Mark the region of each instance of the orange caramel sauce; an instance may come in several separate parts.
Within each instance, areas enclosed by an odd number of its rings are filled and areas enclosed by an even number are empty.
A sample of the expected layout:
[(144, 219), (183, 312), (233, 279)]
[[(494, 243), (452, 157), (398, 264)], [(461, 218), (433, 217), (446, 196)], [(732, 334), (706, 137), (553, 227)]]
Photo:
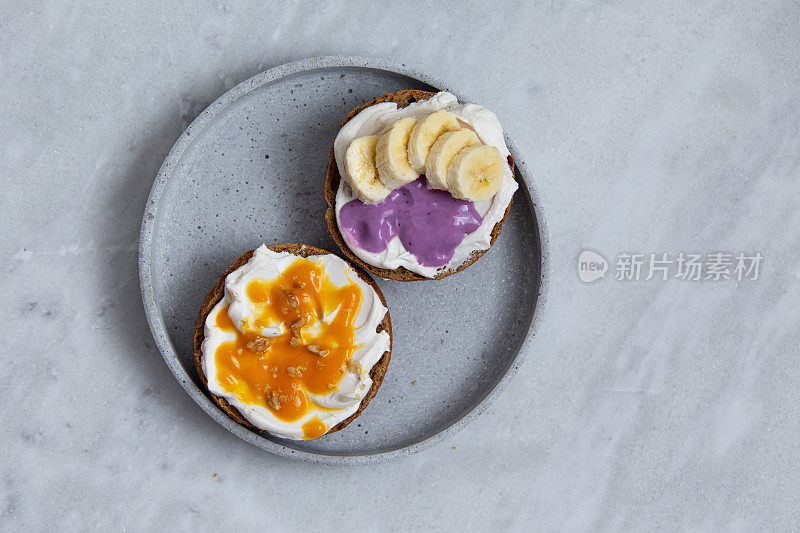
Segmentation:
[(321, 421), (318, 416), (313, 416), (310, 420), (303, 424), (302, 428), (305, 439), (313, 439), (322, 436), (328, 429), (327, 425)]
[[(322, 266), (304, 258), (298, 258), (278, 277), (271, 281), (255, 279), (248, 283), (245, 292), (257, 311), (253, 324), (245, 324), (245, 334), (236, 330), (226, 307), (217, 313), (216, 327), (236, 334), (236, 339), (219, 345), (215, 354), (218, 381), (223, 389), (245, 403), (266, 406), (280, 421), (293, 422), (304, 417), (311, 409), (322, 410), (307, 394), (327, 395), (336, 387), (344, 375), (354, 349), (354, 325), (363, 297), (361, 289), (354, 282), (340, 288), (329, 280)], [(317, 416), (302, 426), (307, 439), (323, 435), (328, 428)], [(278, 323), (283, 324), (284, 333), (276, 337), (260, 337), (259, 330), (263, 327), (273, 327)], [(268, 346), (264, 347), (264, 339), (268, 340)]]

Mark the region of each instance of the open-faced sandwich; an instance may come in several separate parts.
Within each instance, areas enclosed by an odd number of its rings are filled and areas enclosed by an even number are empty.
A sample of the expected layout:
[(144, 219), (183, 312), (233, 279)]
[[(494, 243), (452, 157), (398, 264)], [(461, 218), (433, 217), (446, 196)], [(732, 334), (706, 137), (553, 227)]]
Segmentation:
[(504, 140), (503, 131), (495, 115), (479, 105), (459, 103), (451, 93), (405, 90), (382, 96), (352, 111), (346, 118), (334, 142), (325, 180), (326, 221), (334, 239), (348, 257), (381, 277), (405, 281), (442, 278), (468, 267), (490, 248), (499, 234), (518, 185), (514, 178), (514, 162)]
[(232, 418), (243, 425), (289, 439), (316, 438), (343, 428), (360, 415), (380, 386), (389, 362), (392, 342), (390, 317), (384, 298), (376, 284), (359, 268), (324, 250), (302, 244), (281, 244), (257, 249), (246, 253), (224, 272), (205, 300), (196, 323), (194, 342), (195, 365), (213, 400)]

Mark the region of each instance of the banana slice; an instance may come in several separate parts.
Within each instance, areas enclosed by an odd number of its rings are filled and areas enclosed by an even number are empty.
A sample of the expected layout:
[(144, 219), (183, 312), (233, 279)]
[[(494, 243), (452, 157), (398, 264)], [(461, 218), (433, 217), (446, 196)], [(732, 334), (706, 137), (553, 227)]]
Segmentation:
[(426, 161), (425, 172), (427, 179), (429, 188), (447, 190), (448, 188), (447, 182), (448, 170), (453, 159), (459, 151), (468, 146), (476, 145), (480, 143), (479, 139), (473, 131), (465, 129), (454, 131), (446, 132), (439, 136), (432, 146)]
[(410, 166), (419, 173), (425, 172), (426, 162), (427, 158), (432, 146), (439, 137), (439, 136), (448, 131), (454, 131), (460, 129), (460, 125), (457, 118), (453, 113), (443, 110), (438, 110), (417, 122), (411, 131), (408, 143), (408, 158)]
[(408, 156), (408, 143), (410, 134), (416, 122), (414, 118), (409, 117), (398, 120), (388, 130), (381, 134), (376, 146), (375, 161), (379, 178), (385, 186), (391, 189), (396, 189), (418, 178), (419, 174), (409, 165)]
[(374, 135), (354, 139), (348, 147), (345, 154), (345, 177), (348, 184), (359, 199), (366, 204), (376, 204), (384, 200), (391, 190), (380, 181), (375, 163), (376, 146), (380, 136)]
[(505, 160), (497, 148), (485, 145), (465, 147), (454, 157), (449, 168), (447, 177), (448, 189), (453, 197), (471, 201), (477, 201), (486, 200), (494, 196), (498, 191), (503, 179)]

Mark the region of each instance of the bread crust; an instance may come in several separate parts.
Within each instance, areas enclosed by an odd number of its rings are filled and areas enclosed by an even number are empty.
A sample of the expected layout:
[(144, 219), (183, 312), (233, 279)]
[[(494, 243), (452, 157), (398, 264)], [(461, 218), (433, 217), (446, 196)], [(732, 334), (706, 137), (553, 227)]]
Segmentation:
[[(204, 327), (206, 318), (215, 305), (223, 298), (225, 277), (249, 261), (255, 250), (247, 252), (236, 261), (228, 267), (208, 294), (201, 308), (196, 322), (193, 342), (194, 362), (201, 381), (212, 399), (229, 417), (241, 424), (257, 431), (267, 432), (253, 425), (233, 406), (223, 398), (212, 393), (208, 389), (207, 379), (203, 371), (201, 362), (202, 352), (201, 348), (204, 337)], [(388, 309), (383, 321), (377, 326), (377, 332), (386, 331), (390, 339), (389, 350), (385, 351), (377, 363), (371, 368), (370, 374), (373, 384), (361, 402), (357, 411), (352, 415), (329, 430), (325, 435), (338, 431), (344, 428), (360, 415), (377, 392), (384, 378), (390, 360), (393, 339), (391, 321), (387, 303), (381, 291), (375, 282), (360, 267), (351, 264), (358, 276), (375, 290), (383, 305)], [(316, 255), (330, 255), (328, 251), (312, 246), (295, 243), (286, 243), (267, 247), (274, 252), (288, 252), (297, 256), (306, 257)]]
[[(431, 279), (401, 267), (394, 269), (386, 269), (371, 265), (358, 258), (345, 241), (336, 221), (335, 200), (341, 177), (338, 171), (332, 145), (324, 185), (324, 195), (328, 207), (325, 214), (325, 219), (330, 232), (334, 240), (348, 259), (360, 265), (370, 272), (380, 277), (402, 281), (438, 280), (459, 272), (465, 269), (479, 259), (488, 250), (475, 250), (466, 261), (454, 268), (439, 273)], [(435, 93), (419, 90), (403, 90), (393, 93), (385, 94), (352, 110), (342, 122), (340, 128), (365, 108), (383, 102), (395, 102), (400, 109), (412, 103), (432, 97)], [(490, 241), (490, 249), (501, 232), (503, 223), (509, 215), (511, 204), (510, 201), (503, 217), (492, 229)], [(508, 160), (513, 176), (515, 169), (513, 157), (509, 155)]]

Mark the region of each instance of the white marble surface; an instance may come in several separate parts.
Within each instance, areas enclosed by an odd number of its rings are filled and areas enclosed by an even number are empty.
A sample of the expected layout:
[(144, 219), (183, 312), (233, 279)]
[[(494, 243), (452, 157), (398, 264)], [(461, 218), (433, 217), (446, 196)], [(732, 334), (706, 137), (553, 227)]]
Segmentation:
[[(91, 7), (88, 2), (48, 2), (46, 8), (10, 3), (0, 11), (0, 174), (2, 181), (0, 382), (4, 396), (0, 434), (0, 530), (19, 530), (299, 530), (499, 530), (743, 530), (792, 529), (800, 525), (800, 364), (800, 251), (800, 4), (787, 2), (581, 2), (492, 9), (481, 3), (381, 8), (374, 4), (300, 3), (270, 10), (262, 2), (113, 4)], [(337, 468), (289, 462), (241, 442), (207, 417), (179, 387), (154, 347), (142, 312), (136, 266), (137, 238), (145, 198), (160, 163), (181, 131), (204, 106), (236, 83), (268, 67), (305, 56), (355, 54), (393, 58), (435, 72), (495, 110), (531, 166), (547, 219), (553, 255), (549, 299), (532, 352), (509, 387), (484, 415), (446, 443), (401, 461), (370, 467)], [(761, 251), (765, 256), (759, 281), (732, 282), (617, 282), (610, 278), (586, 286), (576, 277), (576, 256), (586, 246), (612, 257), (620, 252)]]

